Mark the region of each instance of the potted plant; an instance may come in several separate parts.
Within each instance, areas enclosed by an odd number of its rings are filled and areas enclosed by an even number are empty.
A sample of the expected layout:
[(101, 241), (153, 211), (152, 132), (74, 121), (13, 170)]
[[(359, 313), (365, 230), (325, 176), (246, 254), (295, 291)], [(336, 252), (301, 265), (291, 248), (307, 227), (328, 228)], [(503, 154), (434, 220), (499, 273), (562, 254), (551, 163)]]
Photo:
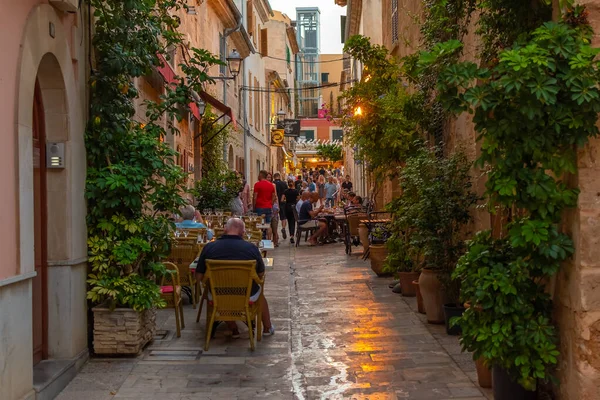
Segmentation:
[(446, 157), (439, 148), (428, 148), (424, 146), (409, 158), (400, 173), (400, 183), (402, 190), (402, 195), (398, 201), (399, 205), (396, 211), (396, 219), (403, 228), (410, 232), (409, 243), (413, 252), (423, 253), (425, 267), (420, 271), (419, 286), (429, 323), (444, 323), (446, 319), (443, 307), (446, 302), (458, 303), (458, 281), (452, 280), (452, 272), (460, 255), (464, 252), (464, 228), (471, 219), (470, 210), (479, 198), (471, 190), (471, 181), (469, 173), (471, 165), (462, 151), (458, 151)]
[(386, 229), (378, 225), (373, 228), (370, 233), (371, 243), (369, 247), (370, 251), (370, 257), (371, 269), (379, 276), (388, 276), (392, 274), (388, 271), (384, 270), (385, 262), (388, 252), (385, 243), (388, 234)]
[(231, 205), (231, 200), (235, 198), (242, 189), (242, 182), (235, 172), (224, 169), (212, 169), (205, 174), (201, 180), (195, 182), (194, 188), (191, 191), (197, 202), (197, 210), (203, 210), (208, 209), (212, 210), (219, 209), (229, 209)]
[(179, 21), (172, 10), (183, 7), (181, 2), (129, 2), (92, 0), (91, 5), (95, 10), (94, 46), (96, 63), (91, 76), (90, 118), (85, 133), (87, 160), (86, 196), (88, 209), (87, 219), (88, 235), (89, 288), (87, 297), (94, 306), (94, 352), (102, 354), (137, 354), (154, 335), (154, 310), (164, 305), (157, 279), (166, 272), (161, 260), (168, 254), (173, 223), (168, 217), (185, 203), (187, 172), (175, 163), (177, 153), (162, 139), (168, 134), (178, 134), (174, 121), (182, 121), (181, 105), (193, 102), (193, 91), (199, 92), (207, 78), (204, 69), (221, 62), (205, 50), (191, 49), (192, 57), (189, 64), (181, 66), (186, 78), (174, 77), (171, 82), (166, 82), (159, 102), (145, 100), (144, 122), (135, 119), (134, 104), (138, 95), (134, 82), (164, 64), (168, 47), (182, 45), (181, 35), (176, 32)]
[(403, 235), (402, 232), (394, 232), (386, 242), (386, 246), (388, 254), (385, 262), (384, 271), (396, 274), (398, 277), (403, 297), (416, 297), (416, 287), (411, 283), (419, 278), (419, 272), (418, 263), (414, 262), (409, 252), (410, 250), (406, 235)]

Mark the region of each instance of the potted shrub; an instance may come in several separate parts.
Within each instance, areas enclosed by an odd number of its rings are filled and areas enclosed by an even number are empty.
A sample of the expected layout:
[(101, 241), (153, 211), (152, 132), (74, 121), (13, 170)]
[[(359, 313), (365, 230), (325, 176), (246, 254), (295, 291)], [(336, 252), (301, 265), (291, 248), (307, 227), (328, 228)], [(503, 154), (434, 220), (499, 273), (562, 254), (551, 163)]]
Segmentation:
[(541, 285), (530, 277), (530, 261), (521, 257), (519, 249), (515, 249), (507, 238), (492, 239), (490, 231), (480, 232), (470, 244), (467, 252), (459, 261), (454, 276), (463, 282), (461, 297), (471, 305), (458, 320), (462, 330), (461, 344), (464, 350), (471, 351), (475, 360), (483, 357), (492, 368), (495, 394), (495, 398), (502, 399), (517, 396), (524, 399), (535, 398), (535, 391), (538, 378), (546, 379), (550, 378), (550, 369), (556, 364), (558, 355), (556, 330), (551, 323), (549, 310), (551, 306), (550, 298)]
[(419, 273), (418, 264), (414, 262), (409, 253), (409, 247), (406, 236), (401, 233), (394, 232), (386, 242), (386, 246), (388, 253), (385, 262), (384, 271), (396, 274), (398, 277), (403, 297), (416, 297), (416, 289), (412, 282), (419, 279)]
[(452, 280), (452, 272), (460, 255), (464, 252), (464, 228), (471, 219), (470, 210), (477, 201), (477, 196), (471, 190), (471, 180), (469, 174), (471, 164), (463, 153), (459, 151), (445, 157), (439, 148), (429, 148), (423, 147), (408, 159), (400, 174), (400, 183), (403, 192), (396, 216), (400, 224), (406, 226), (410, 231), (409, 243), (413, 251), (422, 252), (425, 265), (419, 278), (419, 285), (428, 321), (432, 323), (444, 323), (445, 319), (443, 307), (448, 297), (454, 304), (458, 302), (458, 282)]
[(388, 233), (382, 226), (377, 226), (371, 230), (370, 238), (371, 236), (370, 252), (370, 256), (371, 269), (379, 276), (388, 276), (392, 274), (388, 270), (384, 270), (385, 262), (388, 254), (385, 243)]
[(175, 163), (177, 153), (162, 139), (168, 134), (179, 133), (174, 123), (165, 121), (182, 121), (181, 105), (193, 102), (193, 90), (199, 92), (207, 78), (204, 69), (220, 61), (204, 50), (191, 49), (192, 57), (188, 66), (181, 66), (187, 78), (174, 77), (171, 82), (166, 82), (160, 102), (145, 100), (145, 121), (135, 121), (134, 103), (139, 94), (133, 82), (164, 64), (167, 47), (182, 45), (181, 37), (176, 30), (180, 20), (171, 12), (182, 5), (176, 2), (129, 2), (92, 0), (91, 5), (95, 10), (94, 46), (96, 63), (91, 76), (90, 118), (85, 133), (87, 156), (87, 178), (86, 183), (89, 276), (87, 297), (94, 305), (94, 351), (103, 354), (136, 354), (154, 336), (154, 310), (164, 305), (157, 279), (166, 271), (160, 260), (169, 252), (171, 232), (175, 227), (168, 217), (186, 203), (182, 196), (186, 191), (187, 172)]

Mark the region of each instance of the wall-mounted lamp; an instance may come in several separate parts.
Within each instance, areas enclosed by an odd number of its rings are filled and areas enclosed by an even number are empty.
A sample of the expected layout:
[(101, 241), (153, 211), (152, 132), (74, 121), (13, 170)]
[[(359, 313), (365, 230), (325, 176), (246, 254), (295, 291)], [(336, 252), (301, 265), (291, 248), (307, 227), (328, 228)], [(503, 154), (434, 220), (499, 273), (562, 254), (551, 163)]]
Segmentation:
[(201, 99), (199, 99), (196, 103), (200, 117), (204, 117), (203, 116), (206, 110), (206, 103)]
[(241, 64), (243, 59), (236, 49), (233, 49), (232, 51), (226, 59), (231, 76), (229, 77), (210, 77), (210, 79), (217, 80), (233, 80), (237, 77), (239, 73), (241, 68)]
[(363, 111), (361, 107), (359, 105), (354, 111), (354, 116), (357, 117), (361, 117), (363, 115)]
[(286, 112), (282, 109), (280, 109), (277, 113), (277, 119), (278, 123), (282, 123), (284, 120), (286, 116)]

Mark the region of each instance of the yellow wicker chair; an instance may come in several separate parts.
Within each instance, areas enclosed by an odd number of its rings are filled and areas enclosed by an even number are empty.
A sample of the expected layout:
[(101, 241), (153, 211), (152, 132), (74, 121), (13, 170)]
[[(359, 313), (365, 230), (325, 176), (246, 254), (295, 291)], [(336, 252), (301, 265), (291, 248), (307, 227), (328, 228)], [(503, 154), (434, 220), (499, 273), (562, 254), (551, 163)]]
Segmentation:
[(166, 301), (168, 308), (174, 308), (175, 310), (177, 337), (181, 337), (181, 329), (185, 328), (184, 318), (182, 306), (181, 291), (181, 287), (178, 268), (175, 264), (168, 262), (164, 262), (164, 265), (167, 270), (167, 274), (162, 277), (160, 285), (161, 287), (161, 298)]
[[(264, 286), (264, 281), (259, 278), (256, 272), (256, 261), (206, 260), (207, 269), (204, 277), (205, 291), (210, 291), (212, 299), (207, 301), (206, 340), (204, 350), (208, 351), (211, 336), (215, 320), (222, 321), (242, 321), (248, 325), (251, 351), (255, 349), (254, 335), (252, 328), (252, 321), (256, 321), (256, 338), (259, 342), (262, 337), (261, 314), (261, 305), (263, 300)], [(252, 282), (262, 285), (261, 294), (256, 302), (250, 302)], [(199, 312), (197, 319), (201, 316)]]
[(166, 259), (166, 261), (175, 264), (178, 269), (181, 285), (189, 287), (191, 291), (191, 298), (194, 310), (200, 296), (201, 288), (195, 277), (195, 271), (191, 270), (189, 266), (198, 256), (201, 246), (195, 241), (198, 239), (189, 237), (182, 240), (180, 238), (173, 242), (170, 254)]
[[(347, 215), (348, 231), (347, 240), (351, 241), (347, 246), (351, 255), (352, 249), (352, 243), (356, 237), (360, 240), (359, 234), (359, 230), (360, 220), (364, 220), (368, 219), (367, 214), (363, 213), (358, 213), (352, 214)], [(368, 242), (365, 248), (368, 249)]]

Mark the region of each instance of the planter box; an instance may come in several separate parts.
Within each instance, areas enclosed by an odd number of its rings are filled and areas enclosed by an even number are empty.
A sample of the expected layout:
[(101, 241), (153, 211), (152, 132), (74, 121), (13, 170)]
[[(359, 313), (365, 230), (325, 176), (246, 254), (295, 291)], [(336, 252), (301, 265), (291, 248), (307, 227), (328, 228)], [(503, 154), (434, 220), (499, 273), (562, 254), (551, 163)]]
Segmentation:
[(379, 277), (386, 276), (392, 275), (389, 273), (384, 273), (383, 270), (384, 264), (387, 257), (387, 249), (385, 245), (379, 244), (371, 244), (370, 249), (370, 256), (371, 268)]
[(118, 308), (112, 311), (107, 307), (102, 304), (93, 308), (94, 318), (93, 345), (95, 354), (106, 355), (136, 355), (154, 338), (156, 327), (156, 310), (152, 309), (139, 312), (129, 308)]

